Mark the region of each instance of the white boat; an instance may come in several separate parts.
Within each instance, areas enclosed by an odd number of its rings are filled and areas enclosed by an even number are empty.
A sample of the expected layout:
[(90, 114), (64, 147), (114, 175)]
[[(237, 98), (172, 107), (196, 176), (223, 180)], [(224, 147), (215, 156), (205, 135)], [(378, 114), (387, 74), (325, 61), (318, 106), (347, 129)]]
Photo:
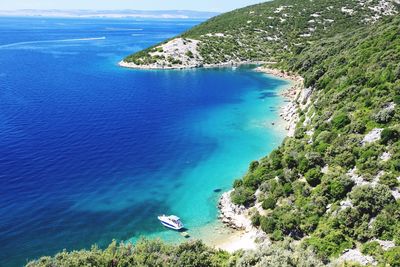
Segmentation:
[(163, 225), (168, 228), (175, 230), (181, 230), (184, 226), (180, 220), (180, 218), (174, 215), (169, 216), (163, 215), (159, 216), (158, 217), (158, 218)]

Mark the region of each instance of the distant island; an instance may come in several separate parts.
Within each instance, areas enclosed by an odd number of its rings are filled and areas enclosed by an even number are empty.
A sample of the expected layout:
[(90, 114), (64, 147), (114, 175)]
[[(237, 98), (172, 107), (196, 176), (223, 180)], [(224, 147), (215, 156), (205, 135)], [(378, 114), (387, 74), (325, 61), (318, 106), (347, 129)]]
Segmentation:
[(207, 19), (220, 14), (216, 12), (190, 11), (191, 10), (157, 10), (153, 11), (137, 10), (61, 10), (53, 9), (49, 10), (33, 9), (23, 9), (21, 10), (0, 10), (0, 16), (18, 16), (41, 17), (60, 17), (69, 18), (67, 17), (76, 18), (130, 18), (153, 19)]
[[(295, 79), (299, 84), (290, 94), (291, 100), (283, 114), (290, 122), (290, 131), (285, 141), (268, 156), (250, 163), (247, 174), (234, 182), (232, 191), (224, 193), (220, 201), (221, 219), (230, 226), (248, 233), (257, 245), (256, 251), (237, 251), (232, 254), (205, 246), (198, 242), (169, 246), (153, 241), (141, 241), (137, 246), (112, 244), (107, 250), (101, 252), (94, 250), (68, 254), (64, 252), (54, 258), (47, 258), (28, 264), (34, 266), (62, 265), (84, 255), (102, 255), (110, 261), (125, 262), (128, 258), (134, 265), (155, 266), (327, 266), (400, 266), (400, 44), (400, 2), (396, 0), (349, 1), (276, 0), (228, 12), (213, 18), (181, 35), (129, 56), (119, 62), (122, 67), (141, 69), (175, 69), (228, 66), (250, 63), (264, 63), (262, 70), (282, 77)], [(162, 256), (166, 262), (156, 261)], [(118, 251), (113, 257), (109, 251)]]

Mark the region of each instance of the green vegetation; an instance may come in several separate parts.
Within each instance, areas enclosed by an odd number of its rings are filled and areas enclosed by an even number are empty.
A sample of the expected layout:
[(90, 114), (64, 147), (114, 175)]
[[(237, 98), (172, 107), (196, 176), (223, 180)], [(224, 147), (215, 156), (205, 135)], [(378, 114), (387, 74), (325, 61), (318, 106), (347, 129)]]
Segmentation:
[(64, 251), (59, 253), (53, 257), (43, 257), (37, 260), (28, 263), (26, 267), (42, 267), (65, 266), (71, 267), (92, 266), (117, 267), (134, 266), (147, 266), (170, 267), (181, 266), (190, 267), (235, 266), (239, 267), (254, 266), (277, 267), (275, 266), (313, 266), (317, 267), (324, 266), (321, 260), (318, 259), (312, 251), (292, 244), (289, 240), (282, 242), (278, 242), (272, 246), (265, 247), (260, 248), (255, 251), (250, 251), (246, 252), (240, 251), (233, 254), (209, 248), (199, 241), (184, 243), (178, 246), (167, 245), (161, 241), (155, 240), (151, 241), (145, 240), (141, 240), (135, 245), (112, 242), (107, 249), (102, 250), (94, 246), (91, 250), (85, 250), (69, 252)]
[[(295, 266), (320, 266), (338, 256), (346, 249), (359, 247), (363, 253), (373, 256), (381, 266), (400, 266), (400, 200), (394, 198), (395, 190), (399, 190), (400, 165), (400, 18), (392, 15), (400, 11), (399, 5), (392, 1), (388, 1), (385, 16), (381, 8), (375, 8), (381, 1), (323, 0), (318, 1), (300, 0), (296, 1), (278, 0), (230, 12), (214, 18), (181, 35), (185, 39), (195, 39), (200, 41), (198, 50), (205, 64), (216, 63), (254, 61), (278, 62), (267, 66), (302, 75), (304, 79), (304, 86), (312, 92), (310, 99), (297, 99), (297, 103), (302, 105), (299, 111), (299, 120), (294, 137), (288, 137), (277, 149), (261, 160), (252, 162), (246, 175), (240, 180), (235, 181), (231, 198), (234, 203), (248, 207), (260, 203), (265, 212), (254, 212), (252, 223), (267, 233), (275, 245), (252, 252), (241, 252), (231, 255), (210, 249), (197, 242), (173, 247), (158, 242), (142, 241), (135, 247), (129, 245), (114, 249), (61, 253), (54, 258), (42, 258), (30, 266), (62, 266), (81, 261), (83, 265), (112, 266), (126, 266), (120, 262), (130, 261), (125, 265), (182, 266)], [(156, 46), (126, 58), (125, 61), (141, 64), (155, 63), (158, 59), (148, 54), (160, 48)], [(375, 239), (395, 242), (396, 246), (384, 251)], [(366, 136), (375, 129), (382, 130), (375, 139), (365, 141)], [(167, 58), (171, 64), (181, 64), (174, 58)], [(258, 189), (263, 197), (258, 198), (254, 195)], [(288, 238), (296, 240), (290, 244), (283, 240)], [(109, 263), (116, 258), (118, 263)], [(193, 52), (185, 55), (191, 57)]]
[(228, 253), (222, 251), (218, 251), (207, 247), (199, 241), (182, 244), (178, 246), (165, 245), (162, 241), (155, 240), (151, 241), (145, 240), (141, 240), (135, 245), (122, 243), (118, 245), (115, 241), (108, 246), (104, 251), (94, 246), (91, 250), (85, 250), (69, 252), (64, 251), (59, 253), (54, 257), (44, 257), (36, 261), (33, 261), (27, 264), (28, 267), (40, 267), (63, 266), (75, 267), (88, 266), (113, 266), (117, 267), (128, 266), (196, 266), (223, 266), (230, 257)]

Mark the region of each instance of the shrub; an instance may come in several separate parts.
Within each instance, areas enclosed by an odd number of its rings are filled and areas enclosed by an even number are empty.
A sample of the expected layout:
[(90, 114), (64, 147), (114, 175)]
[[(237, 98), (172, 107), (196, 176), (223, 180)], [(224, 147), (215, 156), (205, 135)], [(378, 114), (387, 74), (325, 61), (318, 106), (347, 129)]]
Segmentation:
[(327, 188), (329, 196), (332, 200), (338, 200), (343, 199), (346, 195), (350, 191), (354, 184), (354, 182), (344, 175), (342, 175), (338, 177), (332, 177), (328, 182)]
[(258, 211), (256, 213), (251, 216), (251, 219), (252, 225), (258, 227), (256, 226), (260, 226), (260, 221), (261, 217)]
[(362, 245), (361, 250), (361, 251), (364, 255), (368, 255), (375, 256), (379, 255), (383, 253), (383, 251), (380, 245), (377, 241), (371, 241), (373, 242), (368, 242)]
[(385, 262), (388, 266), (395, 267), (400, 267), (400, 247), (395, 247), (388, 250), (388, 251), (384, 253)]
[(356, 188), (350, 193), (350, 197), (354, 206), (361, 212), (374, 216), (379, 212), (387, 205), (394, 202), (394, 199), (390, 190), (387, 186), (378, 184), (376, 187), (374, 187), (367, 185), (361, 186)]
[(238, 188), (242, 186), (243, 185), (243, 181), (240, 179), (236, 179), (233, 184), (233, 188)]
[(234, 204), (248, 206), (252, 203), (254, 202), (255, 198), (254, 191), (249, 188), (241, 186), (241, 187), (236, 188), (231, 194), (231, 199)]
[(386, 144), (390, 143), (395, 142), (399, 139), (400, 135), (398, 131), (394, 129), (386, 128), (381, 132), (381, 142), (382, 144)]
[(262, 208), (266, 210), (270, 209), (274, 209), (276, 205), (276, 199), (270, 196), (266, 198), (262, 203)]
[(396, 175), (395, 175), (391, 173), (385, 173), (382, 177), (381, 175), (379, 182), (384, 185), (386, 185), (390, 188), (398, 187), (399, 183), (397, 179)]
[(344, 127), (351, 122), (350, 118), (344, 113), (342, 113), (336, 116), (332, 119), (332, 124), (335, 129), (340, 129)]
[(261, 217), (260, 222), (261, 229), (266, 233), (270, 233), (269, 234), (274, 232), (276, 224), (275, 220), (271, 217)]
[(330, 230), (330, 231), (320, 236), (313, 236), (306, 240), (306, 244), (311, 246), (317, 250), (317, 254), (326, 259), (327, 259), (333, 256), (337, 256), (341, 254), (345, 249), (350, 249), (353, 245), (353, 241), (339, 230)]
[(385, 110), (380, 110), (375, 113), (374, 113), (373, 117), (376, 122), (381, 123), (388, 123), (392, 118), (394, 114), (394, 110), (390, 109), (383, 109)]
[(321, 170), (319, 167), (317, 168), (311, 169), (305, 174), (305, 178), (308, 184), (314, 187), (320, 184), (322, 175)]
[(258, 161), (252, 161), (250, 164), (249, 170), (250, 172), (254, 172), (259, 165), (260, 165)]
[(277, 241), (282, 241), (284, 238), (283, 232), (280, 230), (275, 230), (272, 234), (270, 238), (272, 239), (270, 240)]

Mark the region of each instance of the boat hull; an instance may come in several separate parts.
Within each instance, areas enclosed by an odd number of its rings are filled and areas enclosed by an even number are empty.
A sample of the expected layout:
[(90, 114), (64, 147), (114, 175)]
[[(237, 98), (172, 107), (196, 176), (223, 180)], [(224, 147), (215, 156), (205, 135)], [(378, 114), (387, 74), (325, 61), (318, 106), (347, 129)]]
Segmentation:
[(176, 231), (183, 229), (183, 226), (179, 227), (177, 227), (173, 225), (163, 221), (161, 221), (161, 224), (166, 227), (174, 230), (178, 230)]
[(162, 225), (170, 229), (177, 230), (177, 231), (183, 229), (184, 227), (182, 223), (177, 224), (171, 221), (168, 217), (164, 216), (158, 216), (158, 218)]

